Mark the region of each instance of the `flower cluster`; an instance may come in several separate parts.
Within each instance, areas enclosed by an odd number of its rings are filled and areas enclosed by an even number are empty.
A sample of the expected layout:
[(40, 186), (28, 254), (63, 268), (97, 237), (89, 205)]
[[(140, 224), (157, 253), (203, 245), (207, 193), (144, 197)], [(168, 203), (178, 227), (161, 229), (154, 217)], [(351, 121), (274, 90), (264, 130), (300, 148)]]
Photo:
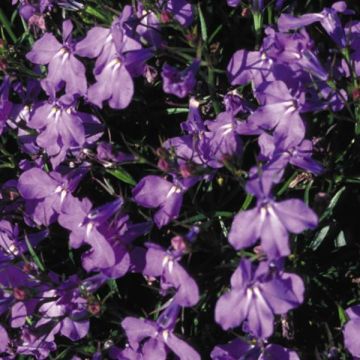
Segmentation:
[[(359, 135), (360, 22), (354, 9), (344, 1), (335, 2), (329, 7), (297, 15), (295, 1), (221, 1), (213, 5), (181, 0), (128, 1), (122, 4), (53, 0), (41, 1), (13, 0), (28, 37), (0, 47), (0, 64), (4, 65), (0, 94), (0, 156), (9, 172), (4, 175), (0, 190), (0, 358), (11, 359), (26, 355), (37, 359), (57, 358), (130, 359), (158, 360), (176, 357), (182, 360), (267, 359), (290, 360), (316, 357), (293, 339), (289, 323), (299, 307), (318, 301), (308, 289), (311, 280), (306, 273), (306, 257), (314, 261), (308, 249), (315, 250), (330, 232), (330, 216), (343, 190), (340, 189), (322, 210), (319, 204), (320, 190), (314, 193), (312, 184), (333, 171), (335, 175), (355, 140), (331, 164), (325, 154), (334, 150), (321, 148), (321, 139), (333, 131), (335, 118), (351, 124), (351, 134)], [(345, 351), (360, 358), (360, 309), (354, 302), (336, 300), (343, 328)], [(245, 27), (250, 16), (254, 21), (253, 49), (231, 45), (230, 23), (236, 16)], [(223, 23), (210, 34), (210, 18), (218, 20), (217, 8), (224, 16)], [(330, 193), (343, 179), (317, 188)], [(329, 43), (328, 49), (317, 46), (316, 35)], [(16, 37), (9, 22), (5, 22), (10, 38)], [(224, 45), (213, 41), (223, 31)], [(328, 124), (320, 121), (322, 115), (331, 116)], [(324, 348), (332, 357), (335, 349)], [(215, 330), (219, 338), (208, 336)]]

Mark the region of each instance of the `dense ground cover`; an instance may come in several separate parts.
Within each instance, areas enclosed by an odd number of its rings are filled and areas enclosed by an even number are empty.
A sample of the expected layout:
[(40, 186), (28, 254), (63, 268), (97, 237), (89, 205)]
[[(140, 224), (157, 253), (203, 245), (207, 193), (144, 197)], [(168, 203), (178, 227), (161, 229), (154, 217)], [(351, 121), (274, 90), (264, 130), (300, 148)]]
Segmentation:
[(0, 179), (0, 359), (180, 359), (185, 360), (280, 359), (360, 359), (360, 271), (359, 261), (360, 159), (360, 5), (355, 1), (168, 0), (98, 1), (52, 0), (36, 1), (14, 0), (0, 7)]

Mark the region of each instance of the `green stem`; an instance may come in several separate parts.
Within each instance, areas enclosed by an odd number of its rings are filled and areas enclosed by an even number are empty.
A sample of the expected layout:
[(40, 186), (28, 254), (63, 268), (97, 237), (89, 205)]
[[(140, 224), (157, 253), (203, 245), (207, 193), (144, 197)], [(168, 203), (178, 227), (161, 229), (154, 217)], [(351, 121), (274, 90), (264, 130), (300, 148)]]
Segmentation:
[(256, 39), (256, 46), (257, 50), (259, 48), (261, 36), (263, 19), (262, 14), (260, 11), (256, 11), (252, 13), (253, 17), (253, 20), (255, 33)]
[(9, 35), (11, 39), (14, 43), (17, 41), (17, 38), (14, 33), (12, 29), (11, 24), (5, 14), (1, 8), (0, 9), (0, 22), (5, 29)]

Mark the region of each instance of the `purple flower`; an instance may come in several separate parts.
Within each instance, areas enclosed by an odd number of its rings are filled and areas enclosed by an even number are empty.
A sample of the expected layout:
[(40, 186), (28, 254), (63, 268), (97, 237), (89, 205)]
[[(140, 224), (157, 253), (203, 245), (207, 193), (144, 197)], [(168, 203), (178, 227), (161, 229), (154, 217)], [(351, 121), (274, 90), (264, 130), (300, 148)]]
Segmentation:
[(6, 352), (7, 347), (10, 341), (9, 337), (6, 330), (5, 329), (1, 324), (0, 327), (0, 353)]
[(81, 296), (78, 287), (78, 280), (76, 276), (73, 276), (66, 281), (60, 284), (58, 288), (49, 290), (43, 293), (42, 304), (39, 309), (39, 313), (42, 315), (42, 319), (38, 321), (36, 327), (43, 327), (47, 324), (53, 323), (53, 327), (49, 335), (53, 336), (59, 332), (62, 335), (68, 337), (71, 341), (76, 341), (86, 336), (89, 330), (89, 324), (86, 299)]
[(52, 337), (47, 334), (39, 334), (35, 331), (33, 334), (28, 328), (23, 328), (22, 331), (20, 341), (17, 345), (16, 351), (18, 355), (29, 355), (34, 357), (39, 360), (48, 359), (49, 353), (56, 350), (56, 345), (53, 339), (48, 339)]
[[(19, 226), (10, 222), (6, 220), (0, 220), (0, 250), (10, 259), (14, 259), (17, 257), (21, 256), (24, 252), (28, 251), (28, 247), (24, 239), (20, 237), (19, 230)], [(48, 231), (46, 230), (37, 233), (25, 235), (28, 239), (30, 243), (33, 247), (37, 245), (43, 239), (48, 236)]]
[(148, 320), (144, 320), (131, 317), (126, 317), (121, 324), (127, 335), (130, 347), (132, 351), (137, 353), (142, 359), (167, 360), (167, 353), (169, 349), (177, 355), (180, 360), (200, 360), (200, 355), (190, 346), (184, 341), (177, 337), (173, 332), (174, 327), (179, 309), (179, 306), (175, 303), (173, 303), (161, 314), (156, 322)]
[(131, 154), (126, 153), (119, 151), (117, 151), (113, 145), (109, 143), (105, 142), (99, 142), (96, 149), (96, 158), (106, 166), (112, 165), (115, 164), (120, 164), (128, 162), (131, 162), (135, 160), (135, 156)]
[(84, 243), (90, 244), (91, 249), (82, 256), (82, 263), (85, 270), (90, 271), (108, 268), (115, 265), (115, 257), (114, 250), (99, 228), (104, 225), (107, 220), (111, 217), (119, 210), (123, 203), (122, 199), (117, 199), (110, 203), (105, 204), (98, 208), (91, 210), (92, 206), (91, 202), (86, 197), (81, 201), (75, 198), (70, 198), (64, 203), (59, 218), (59, 224), (71, 231), (70, 238), (70, 247), (78, 248)]
[(6, 125), (6, 123), (10, 114), (12, 110), (13, 106), (9, 99), (9, 91), (11, 86), (10, 84), (10, 80), (8, 76), (5, 76), (1, 84), (0, 89), (0, 135), (1, 135)]
[(60, 90), (65, 82), (66, 86), (66, 94), (78, 94), (82, 95), (86, 93), (87, 84), (84, 65), (74, 57), (74, 43), (71, 36), (73, 26), (70, 20), (63, 21), (63, 44), (59, 43), (55, 37), (49, 33), (45, 33), (33, 46), (32, 50), (26, 55), (27, 59), (36, 64), (48, 65), (48, 74), (45, 80), (56, 91)]
[(263, 131), (268, 131), (272, 130), (277, 137), (283, 138), (284, 148), (292, 144), (297, 144), (302, 141), (305, 135), (305, 127), (299, 113), (299, 105), (297, 100), (290, 93), (284, 82), (280, 81), (275, 81), (265, 85), (260, 89), (258, 89), (257, 95), (260, 99), (263, 105), (250, 115), (248, 119), (249, 126), (257, 127)]
[(32, 168), (24, 172), (23, 172), (19, 178), (18, 185), (19, 192), (26, 201), (26, 211), (37, 224), (48, 225), (54, 222), (57, 218), (66, 199), (73, 196), (71, 194), (75, 189), (86, 171), (83, 169), (77, 169), (64, 176), (57, 172), (46, 173), (46, 172), (38, 168)]
[(255, 360), (298, 360), (300, 359), (296, 352), (275, 344), (269, 344), (262, 348), (259, 343), (259, 345), (249, 344), (240, 339), (236, 339), (227, 344), (221, 345), (216, 346), (212, 351), (210, 356), (212, 360), (236, 360), (240, 359)]
[(299, 17), (295, 17), (291, 15), (285, 14), (281, 15), (278, 21), (278, 26), (280, 31), (283, 32), (290, 30), (295, 29), (312, 24), (316, 22), (320, 22), (320, 23), (329, 36), (334, 40), (336, 44), (342, 48), (344, 48), (346, 45), (345, 33), (340, 20), (337, 14), (339, 12), (345, 12), (347, 6), (345, 1), (339, 1), (334, 3), (331, 8), (325, 8), (319, 13), (311, 13), (303, 15)]
[(224, 330), (239, 326), (243, 321), (247, 320), (247, 328), (253, 336), (260, 338), (268, 338), (273, 332), (273, 326), (274, 314), (283, 314), (292, 309), (298, 306), (303, 302), (304, 286), (300, 277), (294, 274), (286, 273), (273, 268), (266, 263), (262, 263), (256, 268), (248, 259), (242, 259), (238, 267), (233, 274), (231, 278), (231, 290), (220, 297), (216, 305), (215, 314), (216, 322), (220, 324)]
[(289, 146), (286, 145), (281, 137), (277, 136), (272, 136), (268, 134), (264, 133), (259, 137), (258, 141), (261, 151), (261, 155), (266, 159), (271, 161), (280, 157), (282, 157), (287, 160), (290, 164), (311, 172), (317, 175), (323, 171), (323, 167), (316, 160), (312, 159), (313, 146), (311, 140), (304, 140), (298, 143), (294, 143)]
[(160, 285), (163, 293), (166, 294), (172, 288), (174, 288), (176, 292), (173, 300), (178, 304), (185, 307), (194, 306), (199, 300), (199, 292), (197, 284), (179, 263), (182, 253), (174, 250), (165, 251), (162, 247), (152, 243), (147, 243), (147, 248), (146, 252), (138, 249), (137, 254), (138, 258), (137, 271), (143, 273), (143, 275), (153, 278), (157, 278), (160, 277)]
[[(268, 257), (272, 259), (289, 255), (290, 251), (288, 240), (288, 232), (298, 234), (307, 229), (312, 229), (317, 225), (318, 221), (317, 215), (302, 201), (298, 199), (290, 199), (279, 202), (275, 202), (270, 194), (272, 182), (279, 182), (286, 160), (280, 157), (275, 166), (263, 171), (261, 175), (255, 177), (255, 181), (249, 181), (247, 185), (247, 191), (253, 194), (257, 197), (257, 204), (255, 208), (250, 210), (240, 212), (235, 217), (229, 233), (229, 241), (236, 250), (254, 245), (257, 239), (261, 238), (261, 245)], [(280, 165), (280, 171), (277, 169)]]
[(75, 49), (77, 55), (90, 58), (97, 58), (95, 68), (95, 73), (100, 73), (102, 69), (115, 55), (122, 54), (130, 51), (139, 50), (142, 48), (141, 44), (138, 38), (133, 36), (135, 32), (126, 24), (133, 14), (131, 6), (126, 5), (118, 19), (115, 19), (112, 24), (110, 29), (95, 26), (89, 30), (85, 38), (76, 44)]
[(186, 0), (159, 0), (159, 4), (164, 10), (165, 11), (169, 13), (184, 27), (189, 27), (192, 23), (194, 19), (193, 18), (193, 12), (192, 5)]
[(147, 9), (145, 9), (143, 4), (138, 0), (137, 9), (138, 24), (136, 28), (136, 32), (150, 45), (156, 48), (160, 48), (163, 42), (160, 30), (160, 23), (158, 18), (155, 13)]
[[(38, 103), (31, 113), (28, 125), (30, 128), (38, 130), (40, 134), (37, 136), (36, 141), (38, 145), (46, 150), (49, 156), (53, 157), (56, 165), (65, 158), (67, 150), (72, 149), (79, 149), (88, 141), (89, 143), (97, 139), (92, 140), (89, 135), (95, 135), (87, 130), (86, 126), (95, 126), (100, 128), (100, 121), (93, 115), (77, 111), (75, 107), (75, 100), (71, 97), (63, 96), (58, 100), (52, 97), (46, 102), (42, 102)], [(90, 138), (87, 140), (87, 135)]]
[[(94, 71), (96, 83), (89, 88), (88, 95), (88, 100), (101, 108), (104, 101), (109, 101), (109, 105), (113, 108), (118, 109), (126, 108), (130, 103), (132, 99), (134, 91), (134, 86), (132, 77), (138, 76), (143, 74), (145, 70), (145, 63), (152, 55), (151, 49), (142, 49), (141, 45), (138, 38), (133, 36), (136, 32), (131, 30), (132, 26), (129, 25), (130, 18), (134, 15), (130, 6), (125, 6), (119, 18), (114, 21), (110, 29), (95, 27), (89, 31), (86, 37), (76, 45), (76, 54), (83, 56), (97, 59)], [(121, 86), (117, 86), (120, 82)]]
[(272, 69), (274, 64), (274, 60), (267, 56), (266, 52), (260, 51), (255, 51), (239, 50), (234, 53), (227, 67), (227, 71), (229, 80), (232, 85), (245, 85), (251, 81), (255, 82), (255, 86), (264, 82), (265, 81), (273, 81), (274, 77), (272, 73)]
[(231, 157), (237, 157), (239, 158), (242, 154), (242, 141), (240, 137), (236, 131), (238, 122), (230, 113), (224, 112), (218, 115), (214, 121), (206, 121), (205, 123), (209, 131), (205, 133), (208, 140), (209, 148), (211, 154), (208, 155), (213, 159), (216, 159), (219, 163), (220, 166)]
[(141, 206), (149, 208), (158, 208), (158, 210), (154, 216), (154, 221), (158, 228), (160, 228), (166, 225), (172, 220), (178, 217), (181, 209), (183, 198), (183, 194), (192, 186), (193, 186), (196, 180), (192, 178), (179, 181), (175, 179), (172, 183), (158, 176), (150, 175), (143, 178), (136, 186), (133, 190), (132, 193), (134, 201)]
[(227, 5), (231, 7), (236, 7), (240, 5), (241, 1), (242, 0), (227, 0)]
[(313, 45), (307, 32), (303, 29), (298, 33), (289, 34), (281, 33), (274, 33), (269, 36), (268, 41), (272, 44), (266, 44), (270, 47), (266, 51), (267, 55), (279, 62), (306, 72), (310, 72), (313, 76), (327, 82), (328, 74), (313, 51)]
[(348, 315), (349, 319), (345, 326), (343, 330), (345, 346), (354, 357), (360, 357), (360, 340), (359, 336), (360, 330), (360, 305), (357, 305), (350, 307), (346, 310), (346, 314)]
[(199, 67), (199, 61), (195, 60), (190, 66), (183, 70), (178, 70), (178, 69), (167, 64), (164, 64), (162, 69), (163, 89), (165, 93), (172, 94), (178, 96), (179, 98), (183, 98), (193, 91), (196, 84), (196, 75), (198, 71)]

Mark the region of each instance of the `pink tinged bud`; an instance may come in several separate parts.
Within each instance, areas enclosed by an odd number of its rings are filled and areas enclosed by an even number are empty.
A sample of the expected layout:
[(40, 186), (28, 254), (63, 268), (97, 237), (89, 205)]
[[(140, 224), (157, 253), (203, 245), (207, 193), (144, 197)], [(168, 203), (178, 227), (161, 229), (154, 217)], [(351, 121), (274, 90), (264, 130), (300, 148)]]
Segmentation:
[(169, 12), (165, 10), (161, 12), (160, 17), (160, 21), (164, 24), (165, 24), (171, 21), (171, 16)]
[(161, 158), (161, 160), (160, 158), (157, 165), (159, 169), (165, 172), (168, 172), (170, 168), (170, 166), (166, 159)]
[(5, 71), (7, 68), (7, 63), (5, 59), (0, 59), (0, 71)]
[(186, 243), (183, 237), (181, 236), (174, 236), (171, 240), (171, 244), (174, 250), (177, 251), (184, 252), (186, 249), (187, 248)]
[(241, 11), (241, 16), (244, 17), (249, 17), (251, 12), (250, 8), (243, 8), (242, 13)]
[(33, 26), (37, 27), (42, 30), (44, 31), (46, 30), (46, 26), (44, 17), (45, 16), (41, 15), (34, 14), (29, 18), (28, 23), (29, 26)]
[(101, 311), (101, 305), (97, 302), (92, 302), (94, 303), (89, 303), (87, 307), (88, 312), (95, 316), (99, 315)]
[(182, 178), (187, 178), (191, 176), (192, 175), (191, 168), (186, 164), (181, 164), (179, 167), (180, 174), (184, 177)]
[(13, 295), (16, 300), (21, 301), (25, 300), (27, 298), (27, 294), (25, 290), (21, 288), (14, 288), (13, 291)]
[(352, 91), (352, 96), (354, 101), (359, 101), (360, 99), (360, 88), (357, 88)]

